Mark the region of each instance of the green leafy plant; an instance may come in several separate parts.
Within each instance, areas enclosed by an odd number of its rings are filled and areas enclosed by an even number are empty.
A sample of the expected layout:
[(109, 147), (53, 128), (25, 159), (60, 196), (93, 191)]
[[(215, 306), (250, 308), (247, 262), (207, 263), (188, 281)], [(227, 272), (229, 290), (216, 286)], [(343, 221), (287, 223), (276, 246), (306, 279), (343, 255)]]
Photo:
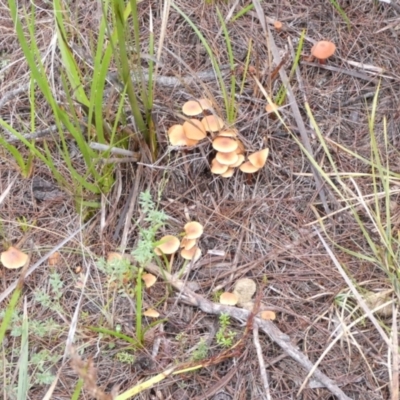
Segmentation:
[(198, 361), (202, 360), (206, 358), (208, 354), (209, 347), (207, 344), (206, 340), (203, 338), (201, 338), (197, 346), (192, 355), (192, 360), (194, 361)]
[(216, 334), (216, 340), (218, 345), (222, 347), (228, 348), (231, 347), (236, 336), (236, 333), (231, 330), (229, 330), (230, 322), (230, 316), (227, 314), (222, 313), (221, 315), (220, 313), (219, 319), (220, 327)]

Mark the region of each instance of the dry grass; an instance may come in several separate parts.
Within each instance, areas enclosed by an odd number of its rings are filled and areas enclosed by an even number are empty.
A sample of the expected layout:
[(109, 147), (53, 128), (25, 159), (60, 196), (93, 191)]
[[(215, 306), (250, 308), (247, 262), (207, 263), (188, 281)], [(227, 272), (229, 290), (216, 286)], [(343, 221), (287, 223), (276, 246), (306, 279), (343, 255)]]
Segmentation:
[[(52, 317), (59, 327), (49, 339), (31, 336), (31, 351), (48, 350), (60, 358), (47, 366), (53, 374), (62, 371), (52, 399), (70, 399), (78, 376), (69, 365), (61, 362), (71, 321), (80, 298), (84, 276), (88, 273), (74, 343), (83, 359), (92, 358), (97, 371), (97, 386), (108, 393), (115, 385), (122, 391), (178, 362), (188, 362), (201, 337), (206, 340), (211, 358), (221, 352), (215, 341), (218, 318), (177, 300), (161, 281), (143, 295), (146, 307), (156, 305), (165, 321), (147, 336), (145, 350), (126, 350), (127, 342), (98, 334), (87, 328), (92, 325), (113, 328), (118, 324), (126, 335), (134, 335), (134, 306), (132, 301), (112, 290), (107, 279), (96, 267), (96, 259), (119, 247), (123, 238), (126, 205), (134, 201), (133, 222), (141, 217), (137, 195), (148, 188), (156, 199), (160, 186), (164, 184), (159, 205), (171, 218), (165, 233), (177, 233), (188, 219), (200, 221), (206, 229), (200, 243), (203, 255), (185, 278), (198, 285), (197, 293), (211, 300), (218, 289), (231, 290), (237, 278), (250, 277), (256, 281), (262, 301), (277, 312), (276, 326), (314, 363), (335, 338), (334, 329), (342, 330), (363, 314), (359, 310), (351, 314), (357, 302), (350, 298), (350, 311), (344, 309), (342, 299), (348, 288), (311, 225), (324, 211), (307, 158), (279, 120), (268, 119), (264, 110), (266, 101), (254, 81), (248, 76), (243, 95), (237, 97), (238, 116), (236, 126), (248, 151), (255, 151), (267, 145), (271, 151), (267, 167), (250, 178), (241, 173), (224, 180), (208, 172), (213, 150), (206, 141), (191, 151), (175, 151), (168, 147), (166, 132), (172, 124), (179, 122), (180, 104), (193, 97), (213, 96), (224, 119), (223, 100), (215, 82), (194, 81), (195, 85), (162, 86), (162, 76), (185, 77), (211, 69), (211, 63), (198, 38), (178, 14), (171, 9), (156, 88), (154, 112), (160, 149), (159, 160), (153, 164), (117, 164), (115, 168), (116, 184), (103, 205), (104, 223), (97, 214), (88, 226), (61, 250), (61, 261), (56, 266), (42, 265), (24, 282), (30, 320), (45, 321)], [(330, 141), (330, 152), (340, 172), (371, 174), (371, 168), (333, 144), (337, 143), (367, 159), (371, 157), (368, 117), (371, 113), (372, 99), (368, 94), (380, 88), (374, 129), (381, 157), (392, 172), (399, 172), (399, 107), (400, 57), (394, 43), (398, 43), (398, 13), (387, 4), (354, 0), (340, 3), (351, 22), (351, 30), (328, 1), (277, 1), (261, 2), (266, 16), (283, 21), (286, 30), (273, 34), (276, 44), (287, 61), (282, 67), (289, 73), (292, 63), (288, 38), (296, 45), (303, 29), (307, 31), (303, 54), (307, 55), (314, 40), (329, 39), (336, 43), (337, 53), (327, 65), (337, 67), (336, 71), (305, 63), (300, 65), (303, 89), (295, 78), (290, 82), (306, 126), (317, 163), (323, 168), (331, 168), (310, 125), (303, 105), (304, 93), (321, 131)], [(18, 180), (0, 208), (1, 232), (4, 244), (19, 244), (35, 261), (84, 223), (75, 211), (73, 196), (55, 184), (46, 168), (36, 162), (30, 178)], [(367, 317), (347, 330), (318, 365), (352, 399), (390, 399), (390, 375), (397, 370), (388, 357), (387, 345)], [(265, 394), (265, 378), (261, 378), (256, 350), (249, 336), (240, 354), (194, 372), (169, 377), (136, 398), (185, 399), (261, 399)], [(228, 26), (236, 63), (243, 66), (250, 39), (253, 44), (250, 63), (270, 96), (276, 95), (280, 79), (270, 82), (271, 58), (256, 12), (252, 11)], [(306, 371), (260, 332), (258, 340), (267, 370), (269, 390), (273, 399), (293, 399), (307, 376)], [(8, 59), (9, 65), (0, 75), (0, 93), (4, 94), (28, 83), (27, 72), (5, 3), (0, 6), (0, 59)], [(177, 1), (179, 5), (198, 27), (211, 45), (220, 65), (228, 64), (223, 35), (217, 35), (220, 25), (214, 6), (198, 2)], [(347, 210), (325, 220), (325, 230), (335, 244), (371, 256), (371, 250), (352, 214)], [(335, 255), (346, 268), (357, 287), (374, 291), (391, 286), (381, 266), (357, 258), (335, 248)], [(21, 132), (29, 133), (29, 92), (22, 92), (9, 99), (0, 110), (1, 116)], [(80, 49), (87, 54), (91, 54), (89, 37), (96, 29), (100, 11), (80, 2), (74, 9)], [(52, 295), (48, 272), (59, 272), (62, 282), (61, 311), (56, 312), (37, 303), (33, 295), (39, 289)], [(157, 1), (144, 1), (140, 7), (144, 52), (147, 41), (150, 7), (153, 13), (156, 43), (159, 37), (161, 6)], [(49, 4), (37, 4), (37, 28), (42, 52), (51, 47), (52, 26), (48, 22)], [(10, 158), (2, 152), (0, 167), (0, 193), (19, 172)], [(312, 379), (298, 397), (304, 399), (333, 399), (332, 394)], [(285, 123), (295, 135), (299, 134), (290, 106), (286, 105), (280, 111)], [(18, 272), (1, 269), (1, 292), (18, 278)], [(373, 193), (371, 176), (354, 178), (364, 195)], [(382, 78), (352, 66), (350, 61), (383, 68)], [(344, 203), (327, 187), (329, 207), (332, 212), (343, 209)], [(139, 232), (133, 223), (127, 232), (126, 249), (134, 249)], [(49, 385), (34, 385), (29, 394), (31, 399), (43, 398)], [(51, 125), (52, 118), (44, 104), (38, 111), (44, 129)], [(375, 242), (379, 243), (378, 235), (361, 207), (359, 213)], [(132, 365), (120, 361), (116, 355), (126, 351), (137, 358)], [(6, 355), (20, 340), (9, 336), (1, 352)], [(47, 60), (57, 82), (58, 53)], [(387, 118), (388, 147), (384, 146), (383, 116)], [(217, 2), (223, 15), (227, 15), (232, 4)], [(242, 336), (244, 325), (232, 321), (232, 329)], [(392, 317), (378, 316), (386, 326), (392, 327)], [(393, 232), (399, 231), (395, 212), (393, 216)], [(356, 70), (364, 76), (356, 78), (347, 72)], [(2, 363), (7, 375), (12, 375), (12, 368)], [(398, 209), (398, 197), (393, 195), (393, 207)], [(400, 181), (393, 179), (393, 191)], [(182, 266), (176, 261), (176, 272)]]

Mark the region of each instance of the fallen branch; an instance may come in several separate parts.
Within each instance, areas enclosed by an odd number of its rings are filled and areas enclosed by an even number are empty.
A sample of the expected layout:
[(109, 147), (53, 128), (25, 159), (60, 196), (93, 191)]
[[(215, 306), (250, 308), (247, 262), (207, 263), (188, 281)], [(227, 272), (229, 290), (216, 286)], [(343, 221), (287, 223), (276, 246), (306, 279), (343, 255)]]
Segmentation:
[[(144, 268), (149, 272), (164, 279), (176, 289), (179, 291), (179, 300), (186, 303), (197, 307), (206, 313), (219, 315), (223, 313), (239, 321), (243, 322), (247, 321), (251, 314), (249, 311), (235, 307), (226, 306), (209, 301), (202, 296), (188, 289), (185, 283), (165, 271), (161, 272), (159, 267), (154, 264), (149, 264)], [(278, 345), (292, 358), (296, 361), (309, 372), (313, 367), (313, 363), (300, 351), (292, 345), (289, 337), (278, 329), (272, 322), (256, 318), (256, 322), (258, 326), (272, 341)], [(333, 394), (340, 400), (350, 400), (350, 398), (337, 386), (335, 382), (325, 375), (319, 369), (315, 369), (314, 373), (314, 377), (322, 384)]]

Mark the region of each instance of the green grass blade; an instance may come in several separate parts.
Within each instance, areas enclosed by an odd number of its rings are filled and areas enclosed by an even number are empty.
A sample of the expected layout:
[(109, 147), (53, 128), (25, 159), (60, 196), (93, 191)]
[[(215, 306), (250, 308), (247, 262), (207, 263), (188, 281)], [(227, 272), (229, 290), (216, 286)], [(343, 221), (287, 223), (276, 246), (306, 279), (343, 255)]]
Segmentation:
[(129, 336), (128, 336), (116, 331), (101, 327), (100, 328), (92, 326), (90, 326), (87, 328), (95, 332), (104, 334), (123, 340), (140, 348), (142, 345), (135, 339)]
[(22, 325), (21, 346), (19, 362), (19, 372), (18, 381), (17, 400), (26, 400), (28, 396), (29, 379), (28, 376), (28, 367), (29, 345), (29, 326), (27, 308), (26, 300), (25, 299)]
[(24, 280), (24, 274), (22, 274), (18, 281), (17, 286), (12, 295), (10, 299), (10, 301), (5, 312), (3, 320), (0, 326), (0, 344), (3, 342), (5, 334), (12, 320), (13, 314), (19, 300), (23, 286)]
[(225, 104), (225, 109), (228, 110), (229, 108), (229, 99), (224, 83), (223, 76), (220, 69), (217, 61), (210, 46), (205, 38), (201, 32), (197, 27), (185, 13), (174, 3), (170, 5), (185, 19), (185, 20), (190, 26), (196, 34), (203, 45), (209, 57), (217, 77), (220, 91), (221, 91)]
[(236, 118), (235, 100), (236, 88), (236, 78), (234, 73), (235, 65), (233, 52), (228, 30), (224, 19), (218, 7), (216, 9), (223, 30), (226, 46), (229, 61), (231, 72), (231, 76), (230, 93), (227, 99), (228, 106), (226, 110), (227, 116), (227, 121), (232, 124)]
[(79, 400), (82, 389), (84, 385), (84, 380), (81, 378), (80, 377), (76, 385), (73, 393), (71, 397), (71, 400)]
[(60, 0), (54, 0), (54, 13), (56, 17), (56, 21), (58, 44), (65, 69), (67, 73), (72, 89), (77, 100), (84, 105), (89, 106), (89, 101), (84, 90), (82, 83), (82, 79), (80, 75), (79, 69), (73, 56), (70, 48), (67, 42), (67, 33), (64, 26), (63, 15), (66, 15), (65, 11), (61, 5)]
[(118, 44), (116, 52), (118, 51), (119, 65), (120, 73), (123, 83), (127, 88), (127, 94), (129, 99), (131, 110), (138, 128), (143, 134), (146, 142), (149, 142), (148, 132), (139, 107), (139, 103), (136, 96), (130, 73), (131, 71), (128, 58), (128, 53), (126, 43), (126, 36), (127, 30), (124, 18), (124, 2), (121, 0), (113, 0), (112, 3), (115, 20)]

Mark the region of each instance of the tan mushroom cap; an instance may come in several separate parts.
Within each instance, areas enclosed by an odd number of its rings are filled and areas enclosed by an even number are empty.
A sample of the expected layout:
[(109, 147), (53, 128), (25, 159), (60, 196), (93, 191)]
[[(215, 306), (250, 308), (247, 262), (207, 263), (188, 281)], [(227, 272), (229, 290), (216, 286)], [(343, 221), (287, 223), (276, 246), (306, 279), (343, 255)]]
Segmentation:
[(196, 244), (196, 239), (189, 239), (185, 237), (184, 237), (181, 242), (181, 246), (179, 247), (186, 249), (184, 250), (189, 250), (193, 248)]
[(115, 252), (108, 252), (107, 257), (107, 262), (111, 262), (115, 260), (120, 260), (124, 257), (123, 256), (121, 253)]
[(203, 227), (199, 222), (195, 221), (188, 222), (190, 223), (185, 224), (184, 228), (186, 235), (185, 237), (188, 239), (198, 239), (203, 233)]
[(182, 111), (184, 115), (191, 116), (195, 116), (200, 114), (205, 110), (211, 109), (212, 107), (212, 103), (207, 99), (200, 99), (196, 100), (190, 100), (184, 103), (182, 107)]
[(312, 56), (320, 60), (325, 60), (330, 57), (335, 53), (336, 48), (335, 44), (329, 41), (319, 41), (312, 47), (311, 52)]
[(150, 308), (150, 309), (147, 310), (143, 312), (143, 315), (149, 317), (154, 318), (158, 318), (160, 314), (155, 310)]
[(223, 152), (228, 153), (235, 151), (238, 147), (238, 143), (237, 141), (233, 139), (228, 137), (219, 136), (214, 139), (212, 144), (213, 148), (219, 152)]
[(151, 288), (149, 287), (153, 286), (157, 279), (157, 277), (152, 274), (148, 273), (142, 275), (142, 280), (144, 281), (146, 289), (147, 288)]
[(219, 131), (223, 128), (224, 124), (223, 120), (217, 116), (211, 115), (204, 117), (201, 121), (207, 132), (215, 132)]
[(283, 25), (281, 21), (276, 20), (274, 23), (274, 27), (279, 33), (282, 29)]
[(15, 269), (23, 267), (28, 262), (29, 258), (29, 256), (18, 249), (12, 246), (5, 251), (1, 253), (0, 260), (1, 262), (4, 266), (5, 267), (9, 269)]
[(204, 139), (207, 135), (207, 134), (203, 125), (199, 120), (195, 119), (191, 119), (189, 120), (184, 122), (183, 125), (184, 135), (189, 139), (195, 140), (198, 141)]
[(238, 136), (238, 133), (236, 129), (226, 129), (222, 131), (218, 134), (219, 136), (235, 138)]
[(233, 152), (227, 153), (217, 152), (215, 157), (218, 162), (223, 165), (227, 165), (230, 166), (234, 164), (238, 161), (239, 157), (239, 156), (234, 150)]
[(155, 249), (156, 254), (161, 255), (160, 253), (167, 254), (167, 255), (175, 253), (179, 248), (180, 246), (180, 242), (178, 238), (174, 236), (170, 235), (166, 235), (160, 239), (160, 243)]
[(232, 306), (237, 304), (238, 300), (237, 296), (233, 293), (227, 292), (225, 292), (221, 294), (220, 299), (220, 303), (226, 305), (232, 305)]
[(211, 163), (211, 172), (214, 174), (220, 175), (220, 174), (224, 173), (228, 170), (228, 166), (220, 163), (214, 158)]
[(174, 146), (193, 146), (197, 144), (197, 140), (193, 140), (186, 137), (185, 132), (182, 125), (178, 124), (175, 124), (168, 129), (168, 135), (170, 143)]
[(181, 253), (182, 258), (186, 259), (187, 260), (193, 260), (195, 263), (201, 256), (201, 249), (196, 246), (195, 246), (190, 249), (182, 249), (180, 255)]
[(232, 177), (235, 171), (235, 169), (233, 168), (228, 168), (228, 170), (224, 173), (220, 175), (220, 176), (224, 178), (228, 178)]
[(243, 172), (246, 173), (254, 173), (258, 171), (260, 169), (253, 165), (248, 161), (244, 163), (238, 168)]
[(243, 165), (244, 159), (245, 161), (245, 156), (242, 154), (238, 154), (238, 159), (236, 163), (235, 164), (228, 166), (231, 168), (236, 168), (240, 166), (242, 163)]
[(266, 320), (275, 320), (276, 318), (276, 313), (273, 311), (267, 310), (260, 312), (260, 318)]
[(259, 169), (263, 167), (266, 163), (268, 157), (269, 151), (268, 147), (264, 149), (256, 152), (248, 156), (248, 159), (251, 164)]
[(244, 154), (245, 150), (244, 144), (239, 140), (237, 140), (238, 146), (237, 150), (236, 148), (236, 153), (239, 154)]

